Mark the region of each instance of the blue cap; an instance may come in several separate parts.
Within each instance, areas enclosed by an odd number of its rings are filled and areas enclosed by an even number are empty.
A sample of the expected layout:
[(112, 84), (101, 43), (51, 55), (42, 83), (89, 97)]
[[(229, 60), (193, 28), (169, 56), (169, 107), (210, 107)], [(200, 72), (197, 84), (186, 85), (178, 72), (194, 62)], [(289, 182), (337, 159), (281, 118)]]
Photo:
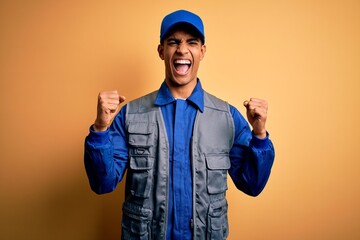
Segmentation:
[(160, 36), (160, 42), (162, 42), (171, 29), (176, 25), (181, 23), (185, 23), (191, 25), (200, 35), (202, 42), (205, 43), (204, 26), (202, 21), (200, 17), (197, 15), (191, 12), (184, 10), (180, 10), (173, 12), (164, 17), (164, 18), (161, 25)]

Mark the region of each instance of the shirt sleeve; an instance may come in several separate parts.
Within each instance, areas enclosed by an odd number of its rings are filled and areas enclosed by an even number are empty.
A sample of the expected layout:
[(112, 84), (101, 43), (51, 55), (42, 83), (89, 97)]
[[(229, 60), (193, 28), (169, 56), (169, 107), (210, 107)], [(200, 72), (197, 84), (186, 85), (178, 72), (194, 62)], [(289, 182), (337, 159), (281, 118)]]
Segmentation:
[(251, 132), (249, 125), (245, 119), (235, 107), (230, 106), (230, 110), (234, 121), (235, 129), (235, 134), (234, 143), (230, 153), (231, 166), (229, 170), (229, 174), (238, 189), (251, 196), (256, 196), (260, 194), (264, 188), (269, 178), (275, 155), (273, 144), (269, 138), (269, 133), (264, 139), (260, 139)]
[(104, 132), (95, 132), (92, 125), (90, 128), (89, 134), (85, 139), (85, 147), (84, 160), (85, 168), (92, 190), (98, 194), (108, 193), (114, 190), (119, 182), (121, 181), (128, 165), (128, 149), (125, 131), (125, 122), (126, 104), (120, 111), (115, 118), (109, 129)]

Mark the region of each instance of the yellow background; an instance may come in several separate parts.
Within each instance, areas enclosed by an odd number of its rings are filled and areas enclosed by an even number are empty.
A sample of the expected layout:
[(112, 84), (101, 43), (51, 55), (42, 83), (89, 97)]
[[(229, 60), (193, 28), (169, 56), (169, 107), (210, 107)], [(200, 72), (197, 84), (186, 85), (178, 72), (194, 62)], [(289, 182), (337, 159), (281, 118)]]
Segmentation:
[(292, 1), (260, 0), (216, 1), (193, 0), (175, 1), (166, 0), (146, 1), (41, 1), (9, 0), (0, 2), (0, 235), (0, 239), (41, 239), (102, 240), (119, 239), (123, 182), (114, 193), (98, 196), (91, 192), (83, 166), (83, 141), (88, 132), (88, 128), (95, 118), (97, 94), (102, 90), (117, 89), (130, 100), (158, 88), (164, 77), (163, 62), (159, 59), (156, 50), (159, 39), (159, 27), (163, 16), (171, 11), (182, 8), (194, 11), (202, 17), (205, 24), (207, 51), (199, 72), (204, 88), (236, 106), (244, 113), (242, 102), (251, 97), (265, 98), (269, 101), (268, 129), (276, 148), (276, 158), (271, 177), (263, 193), (257, 198), (248, 197), (235, 189), (231, 182), (227, 196), (229, 201), (230, 240), (245, 239), (360, 239), (360, 126), (360, 2), (347, 0), (296, 0)]

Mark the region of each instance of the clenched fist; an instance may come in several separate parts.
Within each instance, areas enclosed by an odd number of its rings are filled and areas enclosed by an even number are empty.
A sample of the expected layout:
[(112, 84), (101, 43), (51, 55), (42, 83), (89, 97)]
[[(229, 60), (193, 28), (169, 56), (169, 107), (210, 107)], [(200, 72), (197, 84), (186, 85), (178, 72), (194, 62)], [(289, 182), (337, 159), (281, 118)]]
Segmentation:
[(265, 125), (267, 117), (268, 104), (267, 101), (260, 99), (254, 98), (250, 98), (250, 100), (248, 100), (244, 101), (244, 106), (246, 107), (247, 111), (247, 117), (249, 122), (253, 129), (254, 134), (258, 137), (261, 138), (265, 138), (266, 136), (266, 130)]
[(97, 117), (96, 119), (93, 127), (95, 131), (105, 131), (110, 125), (118, 112), (119, 112), (120, 108), (120, 104), (125, 101), (125, 97), (124, 96), (120, 96), (116, 90), (114, 91), (106, 91), (100, 92), (98, 96), (97, 113)]

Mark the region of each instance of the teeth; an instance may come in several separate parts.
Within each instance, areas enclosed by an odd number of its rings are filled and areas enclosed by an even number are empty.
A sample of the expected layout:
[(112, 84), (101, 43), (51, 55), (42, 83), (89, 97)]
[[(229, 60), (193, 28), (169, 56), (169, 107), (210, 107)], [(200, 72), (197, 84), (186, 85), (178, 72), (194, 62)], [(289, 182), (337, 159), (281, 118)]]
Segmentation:
[(175, 64), (190, 64), (192, 63), (188, 60), (175, 60)]

